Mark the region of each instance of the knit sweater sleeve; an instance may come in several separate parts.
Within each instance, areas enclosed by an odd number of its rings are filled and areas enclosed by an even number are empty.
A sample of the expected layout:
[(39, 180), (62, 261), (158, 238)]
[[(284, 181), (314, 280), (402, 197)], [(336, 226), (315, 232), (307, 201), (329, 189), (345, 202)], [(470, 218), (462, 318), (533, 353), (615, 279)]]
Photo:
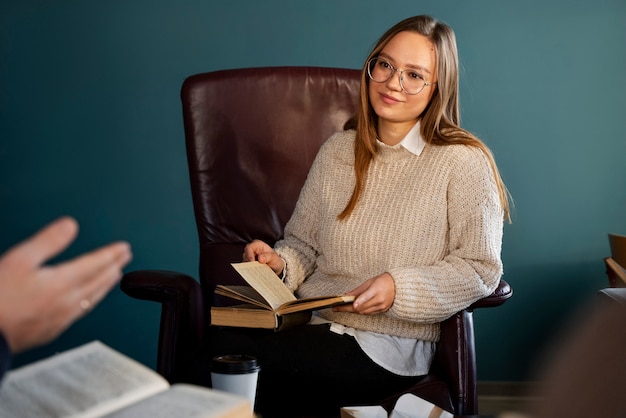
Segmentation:
[(318, 244), (317, 240), (320, 211), (320, 198), (323, 181), (323, 171), (330, 156), (329, 145), (337, 135), (335, 135), (322, 145), (310, 169), (293, 213), (285, 228), (284, 239), (276, 243), (275, 250), (286, 262), (286, 269), (284, 282), (291, 291), (295, 291), (315, 269), (318, 252)]
[(472, 147), (455, 147), (457, 156), (453, 158), (449, 173), (447, 196), (449, 234), (448, 253), (443, 259), (431, 265), (426, 266), (394, 268), (389, 272), (394, 279), (396, 288), (396, 297), (392, 306), (387, 314), (395, 318), (426, 323), (440, 322), (479, 299), (488, 295), (494, 291), (502, 274), (502, 263), (500, 258), (503, 224), (503, 213), (495, 180), (490, 165), (480, 149)]

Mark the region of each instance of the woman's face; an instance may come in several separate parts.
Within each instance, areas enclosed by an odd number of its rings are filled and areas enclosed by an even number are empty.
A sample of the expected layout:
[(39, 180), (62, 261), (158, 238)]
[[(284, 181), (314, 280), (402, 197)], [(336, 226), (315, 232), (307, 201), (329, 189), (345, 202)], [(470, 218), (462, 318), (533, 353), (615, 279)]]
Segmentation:
[(400, 71), (407, 70), (404, 74), (405, 79), (412, 72), (418, 73), (427, 82), (437, 82), (436, 55), (435, 47), (427, 37), (414, 32), (404, 31), (394, 36), (378, 55), (393, 66), (396, 70), (392, 77), (385, 82), (380, 83), (370, 80), (368, 89), (370, 102), (379, 119), (379, 128), (386, 124), (405, 124), (412, 127), (417, 121), (429, 103), (436, 85), (427, 85), (420, 93), (413, 95), (407, 94), (400, 85)]

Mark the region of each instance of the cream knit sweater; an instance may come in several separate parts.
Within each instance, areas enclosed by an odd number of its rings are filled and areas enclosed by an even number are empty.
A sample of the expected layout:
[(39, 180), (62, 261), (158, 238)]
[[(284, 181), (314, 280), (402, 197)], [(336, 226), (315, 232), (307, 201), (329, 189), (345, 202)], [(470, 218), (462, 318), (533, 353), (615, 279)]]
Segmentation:
[(355, 131), (344, 131), (335, 134), (322, 146), (312, 166), (292, 216), (285, 229), (285, 238), (276, 244), (275, 249), (287, 261), (285, 284), (301, 297), (338, 294), (354, 289), (368, 279), (384, 272), (389, 272), (395, 281), (396, 295), (392, 307), (385, 314), (369, 315), (324, 311), (320, 312), (325, 318), (353, 328), (396, 336), (432, 341), (439, 340), (439, 322), (494, 291), (502, 274), (502, 265), (500, 257), (503, 223), (503, 215), (495, 182), (486, 158), (478, 148), (460, 145), (442, 146), (427, 145), (419, 157), (399, 145), (392, 147), (379, 143), (378, 153), (368, 170), (365, 188), (353, 213), (345, 221), (338, 221), (337, 216), (346, 205), (354, 186), (354, 145)]

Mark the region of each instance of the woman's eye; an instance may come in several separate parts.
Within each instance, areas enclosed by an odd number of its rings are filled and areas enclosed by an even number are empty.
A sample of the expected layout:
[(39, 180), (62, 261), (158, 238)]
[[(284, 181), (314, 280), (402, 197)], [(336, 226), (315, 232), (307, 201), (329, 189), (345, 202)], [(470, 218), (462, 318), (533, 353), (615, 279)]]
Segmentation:
[(387, 69), (391, 68), (391, 66), (388, 62), (384, 61), (380, 61), (380, 65), (384, 68)]
[(423, 79), (423, 78), (419, 73), (413, 72), (409, 72), (408, 75), (410, 78), (415, 79)]

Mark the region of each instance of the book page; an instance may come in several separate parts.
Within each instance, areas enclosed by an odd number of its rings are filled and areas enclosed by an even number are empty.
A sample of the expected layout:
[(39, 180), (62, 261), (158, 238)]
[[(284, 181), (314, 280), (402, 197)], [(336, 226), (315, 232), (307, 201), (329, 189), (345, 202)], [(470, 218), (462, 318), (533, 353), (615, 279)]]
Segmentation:
[(174, 417), (181, 418), (252, 418), (252, 410), (249, 401), (245, 398), (205, 388), (182, 384), (172, 385), (170, 390), (159, 393), (121, 410), (105, 416), (105, 418), (170, 418)]
[(353, 407), (345, 407), (341, 408), (340, 413), (340, 418), (389, 418), (389, 416), (385, 410), (382, 406), (355, 406)]
[(0, 416), (4, 418), (33, 416), (32, 417), (62, 418), (72, 417), (79, 418), (97, 417), (150, 395), (168, 388), (168, 382), (152, 370), (97, 341), (78, 347), (9, 372), (2, 383), (0, 394)]
[(339, 295), (337, 296), (332, 296), (314, 297), (295, 300), (282, 305), (278, 311), (278, 313), (282, 315), (305, 310), (313, 310), (324, 309), (340, 305), (351, 303), (357, 298), (352, 295)]
[(226, 307), (211, 307), (211, 325), (217, 325), (259, 328), (275, 329), (278, 325), (278, 321), (276, 313), (267, 309), (259, 309), (252, 305), (237, 305)]
[(235, 269), (244, 279), (252, 287), (266, 300), (272, 309), (277, 310), (279, 306), (284, 303), (297, 299), (289, 290), (271, 268), (265, 264), (254, 261), (253, 262), (231, 263)]
[(410, 393), (407, 393), (398, 398), (394, 409), (390, 415), (390, 418), (410, 418), (415, 416), (427, 418), (453, 418), (453, 414), (450, 413), (419, 397)]
[(221, 285), (217, 285), (215, 289), (215, 295), (225, 296), (231, 299), (242, 301), (266, 310), (272, 310), (267, 301), (253, 288), (249, 286), (243, 286), (231, 285), (227, 286)]

